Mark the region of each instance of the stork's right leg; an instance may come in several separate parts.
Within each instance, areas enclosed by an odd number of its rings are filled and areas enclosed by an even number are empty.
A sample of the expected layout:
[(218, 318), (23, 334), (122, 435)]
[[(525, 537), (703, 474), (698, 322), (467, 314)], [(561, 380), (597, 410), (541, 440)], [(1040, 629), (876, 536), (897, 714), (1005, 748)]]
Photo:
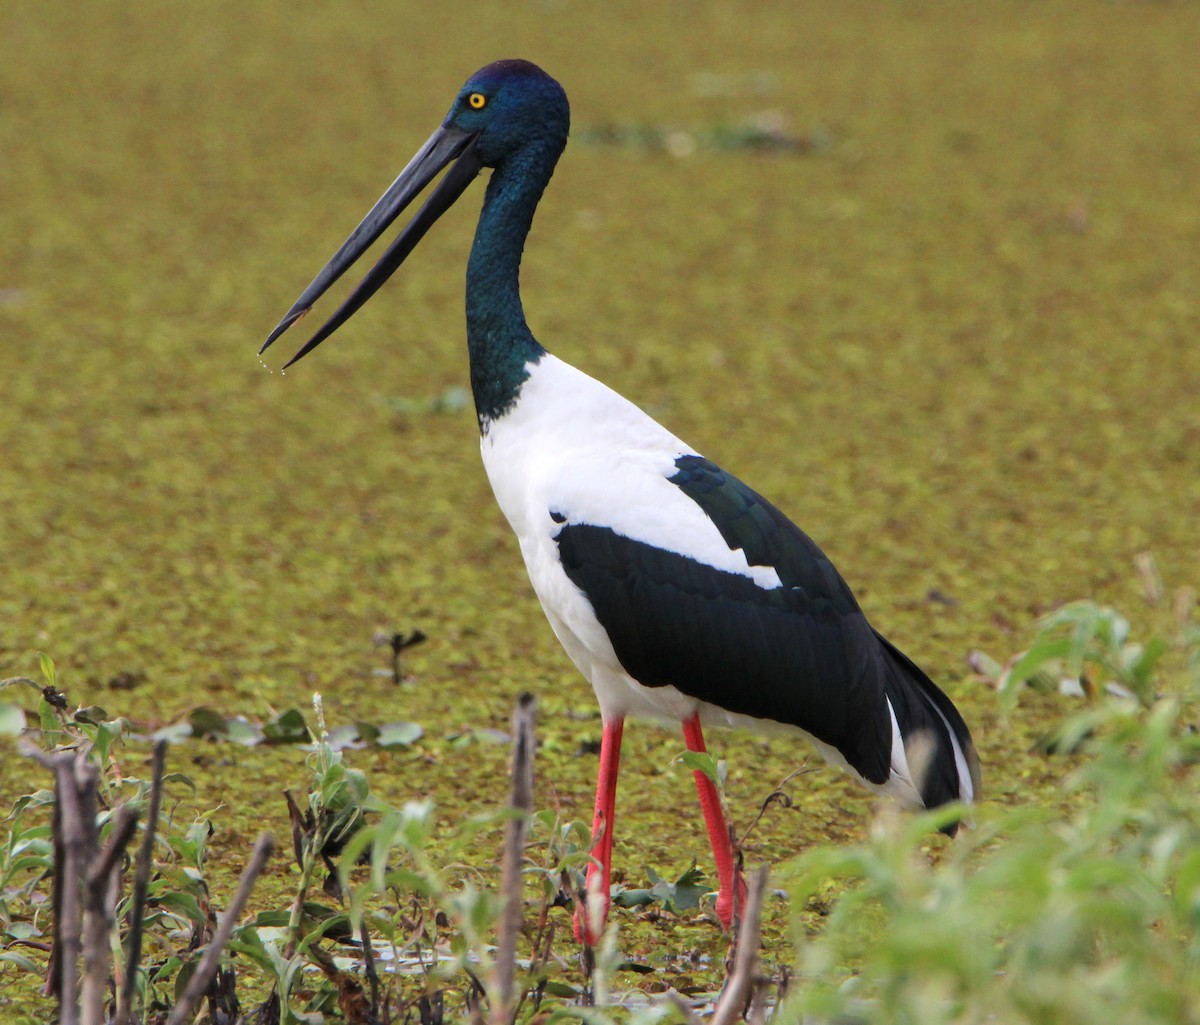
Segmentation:
[(592, 860), (586, 872), (586, 900), (576, 908), (575, 921), (576, 939), (594, 946), (598, 943), (604, 929), (609, 905), (615, 800), (623, 727), (623, 717), (604, 718), (603, 724), (594, 818), (592, 832)]
[[(704, 771), (694, 770), (694, 777), (717, 869), (719, 889), (715, 910), (723, 928), (727, 931), (731, 929), (735, 915), (740, 914), (746, 899), (746, 886), (739, 867), (735, 861), (733, 841), (716, 786)], [(698, 713), (682, 722), (686, 745), (692, 752), (707, 752)]]

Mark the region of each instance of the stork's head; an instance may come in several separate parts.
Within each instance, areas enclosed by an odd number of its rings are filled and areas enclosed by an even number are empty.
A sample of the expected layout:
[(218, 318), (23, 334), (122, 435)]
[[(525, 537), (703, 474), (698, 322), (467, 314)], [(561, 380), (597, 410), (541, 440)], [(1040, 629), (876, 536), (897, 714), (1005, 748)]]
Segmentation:
[(348, 269), (445, 166), (452, 165), (422, 207), (346, 301), (286, 365), (295, 362), (327, 338), (372, 296), (412, 251), (434, 222), (454, 203), (483, 167), (503, 168), (523, 162), (533, 172), (548, 177), (566, 142), (569, 125), (569, 106), (562, 86), (537, 66), (525, 60), (501, 60), (481, 68), (464, 84), (441, 126), (431, 136), (269, 335), (260, 353), (310, 310), (319, 297)]
[(483, 166), (497, 167), (514, 154), (530, 148), (551, 149), (556, 157), (565, 143), (569, 126), (569, 108), (566, 96), (558, 82), (533, 63), (515, 59), (494, 62), (476, 72), (461, 89), (442, 126), (443, 130), (461, 132), (476, 138), (476, 149)]

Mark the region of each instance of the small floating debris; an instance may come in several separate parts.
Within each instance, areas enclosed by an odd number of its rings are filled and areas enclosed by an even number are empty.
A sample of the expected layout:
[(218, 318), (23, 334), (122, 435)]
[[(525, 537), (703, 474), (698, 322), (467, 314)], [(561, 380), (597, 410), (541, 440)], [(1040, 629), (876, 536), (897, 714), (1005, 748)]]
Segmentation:
[(654, 152), (664, 152), (677, 157), (686, 157), (700, 151), (739, 151), (813, 154), (828, 150), (834, 143), (833, 133), (829, 129), (819, 126), (802, 133), (791, 129), (781, 111), (769, 109), (739, 122), (716, 124), (691, 130), (674, 126), (602, 124), (582, 127), (576, 134), (576, 139), (588, 145), (625, 147)]
[(455, 413), (467, 408), (471, 401), (470, 391), (460, 386), (449, 386), (439, 393), (430, 396), (416, 397), (401, 396), (384, 398), (383, 403), (392, 411), (403, 416)]

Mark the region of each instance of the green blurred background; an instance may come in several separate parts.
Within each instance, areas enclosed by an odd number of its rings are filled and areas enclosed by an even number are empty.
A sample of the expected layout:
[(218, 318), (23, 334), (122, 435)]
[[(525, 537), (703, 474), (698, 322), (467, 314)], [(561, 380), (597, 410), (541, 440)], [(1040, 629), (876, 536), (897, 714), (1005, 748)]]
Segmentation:
[[(462, 278), (481, 186), (476, 186), (354, 323), (287, 375), (265, 371), (255, 353), (270, 328), (442, 117), (466, 75), (496, 57), (528, 57), (560, 79), (572, 101), (574, 135), (533, 227), (522, 278), (531, 327), (550, 350), (617, 388), (780, 505), (832, 555), (875, 623), (946, 685), (977, 732), (991, 800), (1055, 800), (1057, 768), (1025, 753), (1040, 725), (1036, 701), (1006, 725), (965, 661), (974, 648), (1003, 658), (1027, 643), (1033, 618), (1061, 601), (1088, 596), (1145, 615), (1133, 557), (1151, 551), (1169, 587), (1197, 585), (1200, 511), (1200, 73), (1200, 5), (1187, 3), (571, 3), (7, 3), (0, 10), (0, 676), (35, 675), (37, 650), (53, 656), (73, 704), (99, 704), (152, 729), (201, 704), (258, 718), (323, 693), (330, 722), (418, 720), (427, 734), (416, 750), (351, 755), (389, 798), (432, 795), (447, 816), (501, 797), (504, 748), (446, 741), (468, 726), (503, 727), (519, 690), (538, 694), (544, 747), (539, 802), (588, 819), (595, 762), (579, 745), (600, 735), (592, 696), (551, 637), (479, 464), (473, 411), (457, 401), (466, 382)], [(653, 828), (618, 827), (618, 866), (707, 860), (675, 733), (633, 729), (619, 815)], [(275, 792), (296, 781), (302, 753), (193, 743), (172, 756), (201, 783), (200, 805), (228, 802), (216, 848), (264, 822), (284, 836), (287, 812)], [(825, 769), (800, 781), (797, 813), (776, 812), (760, 834), (766, 858), (862, 832), (870, 801)], [(730, 795), (740, 821), (805, 754), (782, 742), (713, 738), (731, 762)], [(714, 143), (756, 117), (812, 144), (782, 153)], [(415, 627), (430, 636), (404, 660), (411, 681), (396, 688), (374, 633)], [(6, 797), (35, 785), (33, 767), (8, 757), (0, 790)], [(298, 333), (269, 354), (275, 368), (301, 339)]]

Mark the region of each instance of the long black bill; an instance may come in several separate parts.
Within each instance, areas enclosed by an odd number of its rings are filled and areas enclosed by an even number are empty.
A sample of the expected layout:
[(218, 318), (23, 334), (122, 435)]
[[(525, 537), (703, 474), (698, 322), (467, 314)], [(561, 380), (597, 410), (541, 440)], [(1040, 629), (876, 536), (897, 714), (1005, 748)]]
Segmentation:
[(295, 322), (308, 313), (315, 302), (362, 254), (447, 164), (456, 161), (413, 218), (357, 287), (323, 326), (284, 366), (289, 367), (326, 339), (364, 304), (396, 270), (434, 223), (461, 195), (483, 167), (476, 149), (476, 135), (453, 127), (442, 126), (432, 135), (327, 264), (317, 275), (270, 334), (260, 350), (260, 355)]

